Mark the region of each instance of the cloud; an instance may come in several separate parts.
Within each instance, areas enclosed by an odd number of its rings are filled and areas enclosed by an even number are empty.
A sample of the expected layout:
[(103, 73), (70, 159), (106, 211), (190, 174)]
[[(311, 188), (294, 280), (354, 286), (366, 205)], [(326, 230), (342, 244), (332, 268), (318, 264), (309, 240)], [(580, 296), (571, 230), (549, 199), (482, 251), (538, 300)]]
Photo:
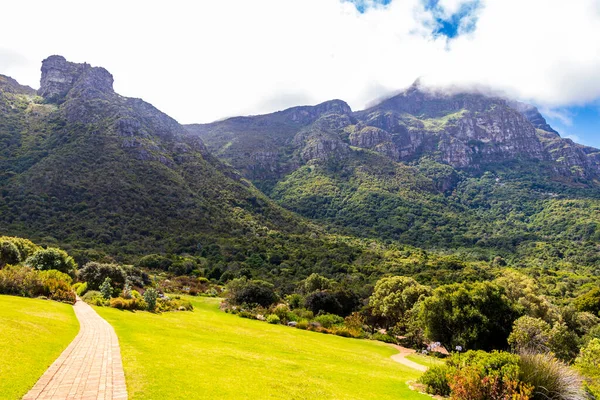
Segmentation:
[(545, 117), (558, 120), (565, 126), (570, 127), (573, 125), (573, 117), (572, 113), (567, 110), (560, 109), (542, 108), (540, 111)]
[[(482, 0), (462, 18), (458, 36), (451, 40), (437, 33), (441, 16), (449, 18), (473, 2), (461, 0), (440, 0), (435, 10), (421, 0), (394, 0), (383, 6), (381, 1), (358, 1), (366, 7), (361, 14), (352, 2), (337, 0), (246, 0), (179, 2), (106, 0), (99, 5), (87, 6), (76, 0), (32, 0), (27, 2), (9, 2), (3, 8), (3, 15), (26, 15), (28, 23), (25, 29), (21, 18), (5, 18), (0, 28), (3, 49), (25, 56), (5, 57), (0, 52), (0, 73), (8, 73), (24, 84), (38, 87), (40, 61), (51, 54), (61, 54), (71, 60), (105, 67), (115, 76), (115, 89), (124, 95), (143, 98), (182, 122), (206, 122), (231, 115), (270, 112), (298, 101), (315, 103), (335, 98), (346, 100), (357, 111), (373, 100), (407, 86), (420, 76), (428, 84), (443, 87), (451, 85), (477, 86), (486, 85), (520, 99), (537, 103), (552, 109), (588, 102), (600, 98), (600, 25), (597, 0), (527, 0)], [(5, 60), (18, 60), (9, 66)]]

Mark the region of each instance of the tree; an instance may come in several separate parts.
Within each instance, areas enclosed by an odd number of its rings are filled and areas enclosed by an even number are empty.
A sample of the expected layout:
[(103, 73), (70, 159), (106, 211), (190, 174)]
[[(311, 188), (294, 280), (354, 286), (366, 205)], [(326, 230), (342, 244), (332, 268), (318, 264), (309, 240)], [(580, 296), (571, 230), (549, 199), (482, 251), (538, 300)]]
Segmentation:
[(477, 282), (446, 285), (434, 290), (432, 296), (425, 298), (420, 308), (419, 318), (424, 327), (425, 335), (428, 339), (441, 342), (445, 347), (453, 349), (457, 346), (461, 346), (465, 349), (479, 349), (488, 350), (505, 348), (514, 320), (518, 317), (518, 313), (513, 309), (502, 288), (490, 282)]
[(550, 350), (561, 360), (567, 362), (573, 361), (576, 357), (579, 351), (580, 340), (578, 336), (572, 331), (568, 327), (565, 323), (556, 322), (549, 333), (550, 337), (549, 342)]
[(341, 315), (342, 311), (342, 306), (334, 294), (328, 291), (317, 291), (308, 295), (305, 300), (305, 307), (310, 310), (315, 314), (319, 313), (319, 312), (332, 314)]
[(121, 289), (127, 280), (127, 275), (124, 269), (120, 266), (116, 264), (106, 264), (95, 262), (88, 262), (84, 267), (79, 270), (78, 275), (79, 279), (88, 283), (88, 290), (98, 290), (104, 281), (109, 278), (114, 286)]
[(508, 339), (508, 342), (514, 350), (518, 352), (530, 350), (536, 352), (541, 352), (548, 351), (549, 347), (550, 333), (551, 328), (549, 324), (541, 319), (524, 316), (518, 319), (514, 322), (513, 329)]
[(101, 292), (104, 299), (108, 300), (112, 297), (112, 293), (113, 289), (111, 283), (111, 279), (108, 277), (106, 277), (102, 284), (100, 286), (100, 292)]
[(596, 397), (600, 396), (600, 338), (594, 338), (584, 347), (580, 351), (579, 355), (575, 361), (575, 366), (588, 380), (589, 389), (593, 392)]
[(305, 279), (302, 283), (302, 289), (301, 287), (303, 293), (308, 294), (312, 293), (316, 291), (320, 291), (327, 290), (332, 288), (335, 282), (327, 278), (316, 273), (313, 273)]
[(373, 313), (385, 318), (386, 324), (386, 328), (390, 328), (400, 323), (406, 322), (407, 314), (419, 300), (431, 294), (431, 289), (416, 282), (413, 278), (401, 276), (381, 278), (376, 284), (374, 291), (369, 301)]
[(600, 288), (594, 288), (589, 291), (575, 299), (574, 305), (579, 311), (590, 312), (596, 315), (600, 315)]
[(274, 290), (274, 286), (270, 283), (260, 280), (249, 280), (245, 277), (234, 279), (227, 284), (228, 298), (231, 304), (238, 305), (244, 304), (255, 305), (266, 307), (276, 302), (278, 298)]
[(40, 249), (27, 259), (25, 263), (26, 265), (39, 270), (56, 270), (74, 276), (76, 269), (76, 264), (73, 258), (68, 255), (65, 251), (57, 248)]

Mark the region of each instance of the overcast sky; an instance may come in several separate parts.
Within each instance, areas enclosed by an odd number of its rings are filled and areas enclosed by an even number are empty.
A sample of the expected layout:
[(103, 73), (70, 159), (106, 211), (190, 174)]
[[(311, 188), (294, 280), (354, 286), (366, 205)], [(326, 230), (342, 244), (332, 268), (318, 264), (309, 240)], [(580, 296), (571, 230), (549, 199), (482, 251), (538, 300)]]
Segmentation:
[(310, 0), (255, 0), (170, 1), (106, 0), (94, 3), (75, 0), (32, 1), (21, 0), (3, 3), (0, 27), (0, 72), (35, 88), (39, 87), (40, 61), (49, 55), (59, 54), (74, 62), (85, 62), (107, 68), (115, 77), (115, 89), (122, 95), (143, 98), (183, 123), (207, 122), (233, 115), (265, 113), (300, 104), (312, 104), (335, 98), (346, 100), (354, 110), (361, 109), (374, 100), (404, 88), (420, 76), (427, 83), (438, 85), (485, 85), (513, 97), (537, 104), (564, 136), (570, 136), (584, 143), (600, 146), (597, 127), (600, 120), (600, 0), (382, 0), (378, 1)]

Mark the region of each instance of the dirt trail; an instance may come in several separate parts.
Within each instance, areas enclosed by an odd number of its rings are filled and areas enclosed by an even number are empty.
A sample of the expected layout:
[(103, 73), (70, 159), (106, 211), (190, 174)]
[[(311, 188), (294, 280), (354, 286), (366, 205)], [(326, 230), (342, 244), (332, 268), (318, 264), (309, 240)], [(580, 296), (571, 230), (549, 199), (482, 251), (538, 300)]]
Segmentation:
[(400, 352), (399, 353), (391, 356), (392, 359), (397, 362), (409, 367), (423, 372), (427, 370), (426, 366), (419, 364), (408, 359), (407, 360), (405, 356), (416, 353), (416, 351), (412, 349), (407, 348), (397, 345), (391, 345), (396, 349)]

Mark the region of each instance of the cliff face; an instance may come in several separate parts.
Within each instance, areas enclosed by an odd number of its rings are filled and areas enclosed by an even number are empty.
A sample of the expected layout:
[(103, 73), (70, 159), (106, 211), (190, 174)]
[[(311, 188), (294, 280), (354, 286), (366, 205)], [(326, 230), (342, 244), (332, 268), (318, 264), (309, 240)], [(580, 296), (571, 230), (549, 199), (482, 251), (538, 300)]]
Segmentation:
[(598, 150), (578, 145), (567, 139), (563, 139), (553, 130), (535, 107), (526, 104), (478, 93), (458, 93), (450, 94), (432, 91), (415, 84), (407, 90), (369, 109), (353, 113), (345, 102), (336, 100), (315, 106), (296, 107), (272, 114), (253, 117), (236, 118), (211, 124), (187, 126), (189, 132), (202, 138), (211, 150), (240, 170), (251, 180), (276, 180), (310, 160), (341, 159), (349, 154), (351, 147), (372, 150), (398, 162), (415, 162), (426, 156), (456, 168), (483, 171), (487, 165), (523, 160), (548, 163), (550, 172), (561, 175), (590, 178), (600, 173)]

